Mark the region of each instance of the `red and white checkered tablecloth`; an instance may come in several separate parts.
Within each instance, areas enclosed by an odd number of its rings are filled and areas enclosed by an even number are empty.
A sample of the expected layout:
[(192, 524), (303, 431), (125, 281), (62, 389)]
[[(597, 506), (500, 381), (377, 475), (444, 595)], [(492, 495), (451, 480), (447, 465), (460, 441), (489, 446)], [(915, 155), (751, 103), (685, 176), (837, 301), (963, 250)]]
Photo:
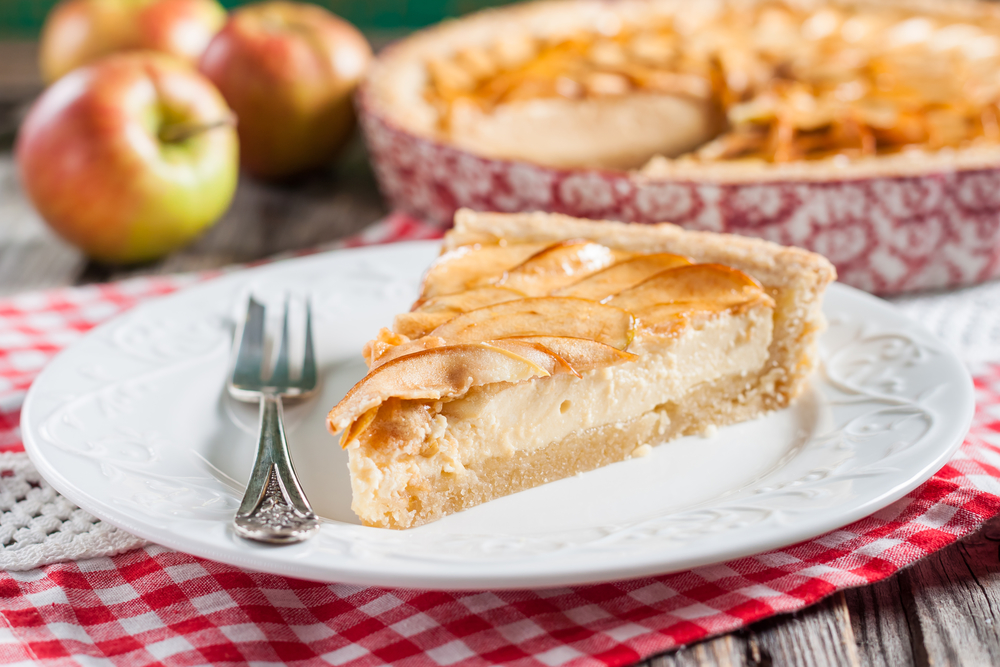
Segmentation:
[[(975, 369), (977, 411), (971, 431), (956, 457), (925, 484), (884, 510), (846, 527), (793, 547), (685, 572), (636, 580), (553, 590), (455, 593), (322, 584), (248, 571), (152, 546), (109, 557), (50, 565), (29, 571), (0, 573), (0, 664), (17, 664), (40, 660), (52, 665), (235, 665), (239, 664), (346, 665), (626, 665), (650, 655), (715, 634), (727, 632), (775, 614), (801, 609), (840, 589), (875, 582), (971, 532), (1000, 511), (1000, 363)], [(97, 324), (143, 300), (174, 291), (203, 276), (140, 278), (114, 284), (56, 290), (0, 300), (0, 448), (19, 450), (18, 413), (21, 397), (33, 378), (54, 354)], [(438, 231), (402, 217), (391, 217), (349, 245), (435, 236)]]

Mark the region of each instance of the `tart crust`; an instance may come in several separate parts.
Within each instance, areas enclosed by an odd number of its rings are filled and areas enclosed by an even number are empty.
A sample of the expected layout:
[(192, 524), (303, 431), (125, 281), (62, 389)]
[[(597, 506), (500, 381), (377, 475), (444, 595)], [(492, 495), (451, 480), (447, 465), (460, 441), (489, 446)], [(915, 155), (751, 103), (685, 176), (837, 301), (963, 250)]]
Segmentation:
[[(589, 371), (580, 377), (565, 375), (498, 383), (467, 389), (459, 396), (436, 401), (389, 398), (364, 417), (345, 415), (340, 404), (330, 413), (331, 431), (341, 430), (354, 419), (341, 441), (348, 451), (354, 500), (352, 507), (366, 525), (396, 529), (417, 526), (495, 498), (641, 454), (641, 447), (751, 418), (786, 405), (799, 394), (816, 363), (815, 339), (824, 326), (821, 305), (822, 292), (835, 275), (832, 265), (819, 255), (758, 240), (703, 232), (689, 232), (672, 225), (639, 226), (583, 220), (548, 214), (485, 214), (461, 210), (444, 242), (444, 252), (475, 244), (557, 242), (586, 238), (616, 251), (645, 254), (668, 252), (683, 255), (698, 263), (724, 264), (754, 277), (764, 289), (760, 298), (701, 321), (694, 321), (666, 338), (641, 337), (632, 343), (639, 360)], [(650, 402), (642, 411), (628, 403), (616, 403), (616, 393)], [(520, 420), (505, 416), (503, 405), (514, 406)], [(586, 405), (587, 399), (612, 406), (604, 411)], [(575, 403), (562, 416), (564, 396), (572, 396)], [(491, 432), (480, 427), (498, 414)], [(550, 420), (530, 416), (533, 406)], [(371, 344), (367, 349), (370, 362), (376, 362)], [(654, 378), (646, 385), (628, 379)], [(548, 432), (559, 434), (546, 442)]]

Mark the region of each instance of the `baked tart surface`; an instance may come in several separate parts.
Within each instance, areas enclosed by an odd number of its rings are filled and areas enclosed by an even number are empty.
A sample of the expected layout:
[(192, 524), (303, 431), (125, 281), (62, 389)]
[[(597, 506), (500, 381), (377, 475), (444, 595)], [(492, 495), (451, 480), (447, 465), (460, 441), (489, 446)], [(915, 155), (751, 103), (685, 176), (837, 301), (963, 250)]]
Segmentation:
[(1000, 13), (981, 3), (716, 2), (682, 3), (676, 0), (618, 3), (557, 1), (526, 4), (448, 23), (389, 52), (370, 79), (374, 95), (413, 103), (398, 110), (403, 124), (487, 156), (523, 159), (556, 167), (639, 168), (656, 155), (705, 162), (738, 160), (771, 163), (824, 159), (852, 160), (908, 151), (994, 147), (1000, 143), (1000, 85), (995, 74), (1000, 67)]
[(426, 274), (417, 303), (364, 348), (370, 373), (330, 412), (328, 423), (349, 453), (354, 510), (366, 525), (406, 529), (514, 492), (645, 453), (652, 446), (672, 438), (747, 419), (787, 405), (801, 390), (816, 361), (815, 340), (823, 326), (820, 297), (835, 274), (831, 265), (818, 255), (757, 240), (681, 230), (671, 224), (643, 227), (541, 214), (481, 214), (460, 210), (440, 256)]

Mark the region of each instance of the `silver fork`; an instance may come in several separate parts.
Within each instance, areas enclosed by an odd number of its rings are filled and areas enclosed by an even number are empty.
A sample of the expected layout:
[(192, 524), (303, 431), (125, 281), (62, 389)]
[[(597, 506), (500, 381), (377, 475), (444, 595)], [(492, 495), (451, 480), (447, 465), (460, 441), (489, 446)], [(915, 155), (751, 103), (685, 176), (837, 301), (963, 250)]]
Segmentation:
[(289, 302), (285, 300), (280, 348), (270, 376), (266, 376), (264, 367), (265, 307), (251, 296), (248, 305), (247, 315), (239, 335), (240, 345), (228, 387), (230, 393), (236, 400), (260, 403), (260, 430), (258, 448), (253, 470), (234, 522), (235, 533), (245, 538), (269, 543), (286, 544), (305, 540), (318, 530), (320, 525), (296, 478), (288, 452), (283, 423), (282, 397), (306, 398), (317, 391), (317, 375), (312, 338), (311, 309), (306, 301), (305, 348), (299, 378), (292, 380), (289, 361)]

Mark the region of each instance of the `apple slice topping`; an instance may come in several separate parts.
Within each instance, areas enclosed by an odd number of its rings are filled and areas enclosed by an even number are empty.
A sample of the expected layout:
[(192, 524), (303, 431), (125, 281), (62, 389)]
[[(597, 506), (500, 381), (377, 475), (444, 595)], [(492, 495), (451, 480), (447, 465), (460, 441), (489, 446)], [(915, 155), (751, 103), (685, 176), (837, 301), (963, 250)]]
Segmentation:
[(431, 336), (427, 336), (415, 340), (411, 340), (400, 344), (385, 346), (380, 350), (377, 356), (373, 355), (371, 363), (369, 364), (370, 370), (374, 370), (379, 367), (388, 363), (397, 358), (418, 352), (435, 348), (447, 346), (447, 342), (440, 338)]
[[(507, 350), (524, 358), (544, 369), (551, 375), (564, 373), (577, 374), (573, 367), (556, 353), (545, 346), (530, 340), (509, 339), (484, 341), (482, 344)], [(448, 342), (441, 338), (433, 336), (428, 336), (389, 347), (382, 352), (371, 364), (370, 370), (373, 370), (400, 357), (431, 349), (449, 346)]]
[[(528, 340), (506, 339), (505, 340), (487, 341), (478, 345), (515, 355), (543, 369), (550, 375), (569, 374), (579, 378), (580, 374), (561, 357), (542, 344)], [(445, 342), (437, 338), (428, 338), (417, 341), (411, 341), (398, 346), (389, 351), (372, 366), (371, 372), (380, 366), (393, 360), (430, 349), (453, 349), (460, 350), (468, 345), (441, 347)], [(347, 428), (346, 432), (341, 441), (345, 446), (366, 430), (376, 417), (381, 402), (354, 419)], [(428, 347), (420, 347), (426, 341), (433, 341)], [(634, 356), (614, 350), (617, 354), (629, 357)], [(518, 381), (507, 377), (508, 382)], [(487, 381), (480, 384), (489, 384)]]
[(395, 317), (393, 327), (397, 333), (413, 338), (418, 338), (425, 335), (437, 327), (445, 323), (461, 313), (487, 306), (524, 297), (522, 293), (510, 289), (495, 287), (483, 287), (463, 292), (435, 297), (416, 304), (412, 312), (399, 314)]
[(420, 338), (454, 318), (458, 313), (445, 311), (437, 312), (431, 312), (415, 311), (415, 312), (397, 314), (393, 321), (393, 330), (399, 334), (406, 336), (412, 339)]
[(490, 284), (503, 276), (505, 271), (519, 265), (529, 258), (550, 245), (546, 243), (532, 243), (485, 245), (478, 244), (459, 247), (440, 256), (430, 267), (424, 277), (421, 289), (421, 299), (427, 299), (441, 295), (454, 294)]
[(524, 358), (544, 369), (551, 375), (570, 374), (579, 377), (579, 373), (567, 360), (550, 348), (538, 342), (527, 339), (500, 339), (485, 341), (482, 344), (506, 350)]
[(658, 304), (639, 310), (635, 314), (638, 327), (659, 334), (668, 334), (678, 331), (697, 318), (709, 316), (726, 310), (731, 306), (704, 301), (678, 301), (670, 303)]
[[(530, 343), (539, 345), (556, 354), (567, 363), (576, 373), (581, 374), (597, 368), (601, 368), (622, 362), (636, 360), (637, 356), (602, 343), (587, 339), (568, 337), (546, 336), (529, 336), (504, 340)], [(499, 342), (495, 340), (492, 344)]]
[(620, 251), (615, 251), (603, 245), (585, 240), (567, 240), (550, 246), (533, 255), (517, 266), (508, 270), (496, 285), (519, 291), (530, 296), (543, 296), (614, 264), (624, 254)]
[(414, 309), (426, 312), (443, 312), (460, 313), (495, 304), (525, 297), (524, 293), (509, 288), (488, 286), (459, 293), (434, 297), (418, 304)]
[(628, 347), (634, 335), (634, 317), (628, 312), (620, 308), (572, 297), (534, 297), (500, 303), (461, 314), (433, 330), (431, 334), (455, 343), (476, 342), (495, 339), (544, 335), (589, 339), (622, 350)]
[(602, 301), (638, 284), (665, 270), (681, 266), (692, 265), (691, 260), (680, 255), (665, 253), (642, 255), (625, 260), (590, 275), (579, 281), (553, 292), (557, 296), (568, 296)]
[(501, 382), (515, 382), (551, 375), (546, 369), (530, 360), (507, 349), (484, 344), (461, 344), (424, 350), (396, 358), (369, 372), (328, 414), (328, 426), (332, 433), (337, 433), (390, 398), (417, 400), (438, 400), (462, 396), (472, 387)]
[(715, 264), (695, 264), (665, 270), (607, 300), (607, 304), (636, 313), (655, 305), (673, 302), (707, 302), (724, 308), (749, 301), (764, 294), (762, 286), (745, 273), (723, 265)]

